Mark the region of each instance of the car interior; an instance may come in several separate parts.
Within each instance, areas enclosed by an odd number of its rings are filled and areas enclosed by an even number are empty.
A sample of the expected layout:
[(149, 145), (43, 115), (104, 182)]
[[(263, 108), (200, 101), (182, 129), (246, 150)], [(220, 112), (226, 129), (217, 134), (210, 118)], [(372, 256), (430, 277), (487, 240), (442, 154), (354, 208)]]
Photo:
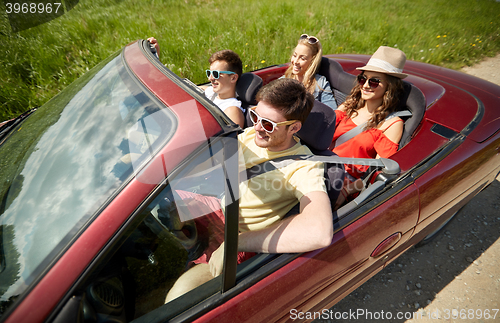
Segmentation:
[[(331, 108), (316, 100), (313, 108), (307, 120), (297, 135), (305, 145), (309, 147), (314, 155), (335, 158), (329, 148), (335, 129), (335, 113)], [(400, 110), (409, 110), (411, 114), (409, 117), (402, 117), (405, 123), (402, 137), (399, 147), (401, 149), (410, 142), (411, 138), (415, 135), (422, 121), (426, 107), (424, 95), (419, 89), (410, 83), (403, 80), (404, 92), (400, 100)], [(366, 182), (366, 189), (358, 196), (345, 204), (334, 213), (334, 222), (338, 222), (348, 214), (355, 210), (381, 192), (398, 176), (391, 167), (387, 167), (381, 162), (377, 172), (370, 170), (370, 174), (374, 174), (371, 180)], [(340, 63), (331, 58), (323, 57), (319, 73), (327, 78), (333, 90), (338, 105), (344, 102), (356, 80), (356, 76), (344, 71)], [(245, 118), (245, 128), (252, 125), (248, 112), (248, 108), (257, 104), (255, 98), (258, 91), (264, 84), (263, 80), (256, 74), (248, 72), (242, 75), (236, 87), (237, 96), (242, 102), (242, 106), (246, 109)], [(249, 275), (258, 267), (276, 257), (276, 255), (258, 255), (239, 265), (237, 277), (240, 280)], [(325, 180), (330, 183), (334, 183), (339, 177), (339, 172), (343, 173), (343, 164), (336, 160), (332, 159), (325, 168)], [(327, 184), (329, 196), (333, 206), (340, 191)], [(384, 173), (384, 167), (389, 171)], [(399, 167), (396, 162), (398, 171)]]

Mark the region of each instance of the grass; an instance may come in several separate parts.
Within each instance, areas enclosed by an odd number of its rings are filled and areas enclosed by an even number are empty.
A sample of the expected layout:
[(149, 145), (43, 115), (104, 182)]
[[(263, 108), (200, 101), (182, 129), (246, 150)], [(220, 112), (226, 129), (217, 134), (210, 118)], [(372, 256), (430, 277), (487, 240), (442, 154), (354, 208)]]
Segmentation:
[(134, 40), (154, 36), (160, 41), (162, 62), (179, 75), (200, 83), (205, 80), (203, 72), (208, 66), (208, 58), (213, 51), (229, 48), (240, 54), (246, 71), (287, 62), (300, 34), (305, 33), (319, 37), (323, 45), (324, 53), (357, 53), (372, 54), (381, 44), (403, 49), (410, 59), (457, 69), (474, 63), (486, 56), (493, 56), (500, 51), (500, 3), (493, 0), (462, 0), (451, 3), (446, 0), (401, 0), (397, 1), (361, 0), (354, 2), (347, 0), (318, 1), (210, 0), (80, 0), (79, 4), (64, 15), (48, 23), (16, 33), (12, 32), (3, 7), (0, 22), (0, 120), (8, 119), (32, 107), (41, 105), (92, 67), (112, 53)]

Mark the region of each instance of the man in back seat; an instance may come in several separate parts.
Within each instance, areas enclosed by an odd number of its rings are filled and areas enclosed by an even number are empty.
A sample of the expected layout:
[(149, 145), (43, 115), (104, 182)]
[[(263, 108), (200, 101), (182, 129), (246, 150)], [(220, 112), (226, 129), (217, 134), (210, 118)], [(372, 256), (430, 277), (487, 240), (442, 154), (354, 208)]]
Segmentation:
[[(211, 85), (203, 85), (199, 87), (204, 90), (205, 96), (221, 109), (231, 120), (242, 128), (244, 127), (244, 114), (245, 110), (242, 106), (242, 102), (236, 98), (236, 86), (242, 74), (242, 62), (238, 54), (231, 50), (226, 49), (213, 53), (209, 59), (210, 68), (205, 71), (207, 77)], [(158, 42), (154, 37), (149, 37), (148, 40), (155, 47), (159, 58), (160, 49)]]
[[(240, 183), (240, 206), (239, 227), (240, 233), (238, 241), (239, 260), (246, 259), (244, 252), (277, 253), (293, 253), (310, 251), (328, 246), (331, 242), (333, 235), (333, 222), (330, 201), (326, 192), (323, 163), (304, 161), (296, 161), (288, 165), (253, 177)], [(258, 105), (249, 111), (254, 126), (246, 129), (238, 138), (240, 147), (240, 166), (246, 169), (272, 159), (292, 155), (311, 155), (310, 149), (301, 144), (295, 135), (301, 128), (312, 108), (314, 99), (301, 83), (295, 80), (282, 78), (264, 86), (257, 94)], [(174, 285), (167, 296), (167, 301), (177, 297), (220, 274), (222, 270), (224, 249), (223, 242), (218, 249), (206, 255), (204, 263), (196, 265), (181, 276)], [(224, 221), (222, 210), (214, 210), (213, 223)], [(301, 203), (299, 213), (285, 218), (287, 214), (297, 203)], [(204, 196), (200, 202), (210, 206), (216, 204), (205, 200), (211, 197)], [(194, 194), (188, 198), (197, 198)]]

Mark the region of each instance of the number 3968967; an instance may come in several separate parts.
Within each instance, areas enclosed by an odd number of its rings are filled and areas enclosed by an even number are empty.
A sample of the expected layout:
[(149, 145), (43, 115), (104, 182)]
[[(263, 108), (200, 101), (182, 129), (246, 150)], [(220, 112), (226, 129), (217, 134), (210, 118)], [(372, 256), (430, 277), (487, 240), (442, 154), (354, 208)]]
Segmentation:
[(27, 14), (58, 13), (59, 9), (60, 9), (61, 3), (39, 3), (30, 2), (26, 3), (6, 3), (6, 14)]

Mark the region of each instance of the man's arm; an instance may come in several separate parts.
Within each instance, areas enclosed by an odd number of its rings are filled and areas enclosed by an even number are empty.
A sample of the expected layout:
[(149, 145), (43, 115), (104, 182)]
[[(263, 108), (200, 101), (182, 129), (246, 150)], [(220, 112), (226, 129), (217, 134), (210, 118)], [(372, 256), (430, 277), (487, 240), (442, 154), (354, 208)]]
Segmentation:
[(330, 245), (333, 237), (333, 220), (330, 202), (327, 193), (318, 191), (305, 194), (300, 200), (300, 213), (296, 215), (284, 219), (268, 227), (261, 230), (244, 232), (239, 235), (238, 251), (272, 253), (291, 253), (312, 251)]
[[(304, 195), (300, 200), (300, 213), (282, 220), (261, 230), (254, 231), (250, 231), (239, 234), (238, 243), (238, 251), (251, 252), (274, 253), (294, 253), (311, 251), (329, 246), (333, 237), (333, 221), (330, 201), (326, 192), (316, 191)], [(223, 244), (213, 253), (209, 262), (209, 269), (214, 278), (222, 272), (224, 251)]]
[(244, 121), (245, 119), (243, 113), (239, 108), (235, 106), (232, 106), (225, 109), (224, 112), (233, 122), (237, 124), (242, 128), (244, 128)]

